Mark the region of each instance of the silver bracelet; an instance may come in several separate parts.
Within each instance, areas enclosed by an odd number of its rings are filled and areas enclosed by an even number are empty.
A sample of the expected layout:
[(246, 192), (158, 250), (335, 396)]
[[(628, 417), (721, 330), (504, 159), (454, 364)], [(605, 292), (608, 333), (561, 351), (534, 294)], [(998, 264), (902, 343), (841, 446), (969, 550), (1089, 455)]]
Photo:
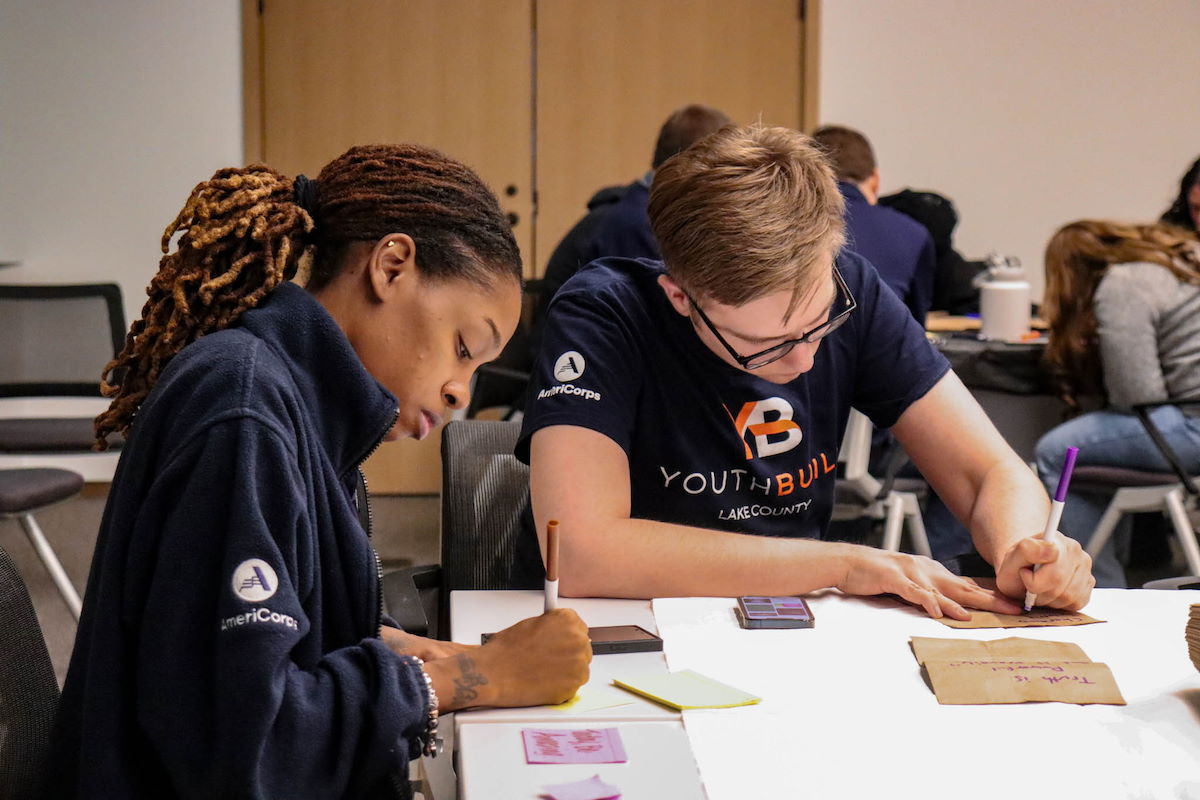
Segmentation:
[(430, 676), (423, 669), (424, 661), (418, 657), (413, 656), (414, 660), (424, 680), (429, 699), (428, 714), (426, 729), (420, 738), (422, 745), (422, 754), (435, 758), (439, 751), (439, 742), (437, 736), (439, 713), (439, 701)]

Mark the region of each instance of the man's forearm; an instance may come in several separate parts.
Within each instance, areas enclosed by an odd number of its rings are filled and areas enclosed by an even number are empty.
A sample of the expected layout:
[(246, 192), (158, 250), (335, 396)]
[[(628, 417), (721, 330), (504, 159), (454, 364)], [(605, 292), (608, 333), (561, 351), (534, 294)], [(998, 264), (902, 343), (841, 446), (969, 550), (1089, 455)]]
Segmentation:
[(1049, 500), (1041, 483), (1027, 466), (1015, 458), (997, 463), (985, 476), (971, 511), (969, 526), (976, 549), (992, 566), (998, 566), (1004, 554), (1019, 540), (1041, 532), (1045, 526), (1049, 510)]
[(578, 524), (563, 520), (561, 593), (574, 596), (642, 598), (680, 596), (736, 596), (748, 594), (800, 594), (837, 585), (843, 578), (859, 546), (802, 539), (781, 539), (715, 531), (640, 519), (608, 519), (589, 523), (589, 528), (581, 531)]

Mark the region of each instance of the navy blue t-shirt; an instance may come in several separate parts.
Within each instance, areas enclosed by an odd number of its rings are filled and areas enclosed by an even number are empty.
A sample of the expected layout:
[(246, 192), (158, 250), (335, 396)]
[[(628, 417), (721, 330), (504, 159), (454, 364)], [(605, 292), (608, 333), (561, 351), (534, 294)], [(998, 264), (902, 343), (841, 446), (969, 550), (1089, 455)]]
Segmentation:
[(837, 454), (851, 406), (861, 410), (880, 427), (888, 427), (948, 371), (948, 362), (929, 343), (910, 313), (864, 258), (844, 251), (836, 261), (858, 306), (844, 325), (821, 342), (812, 369), (786, 385), (775, 384), (725, 363), (701, 341), (688, 318), (673, 310), (657, 280), (664, 271), (660, 262), (612, 258), (591, 263), (563, 285), (551, 305), (541, 353), (536, 361), (517, 456), (528, 463), (530, 438), (537, 430), (557, 424), (594, 429), (623, 448), (630, 464), (631, 516), (704, 528), (776, 536), (821, 537), (827, 529), (832, 509)]

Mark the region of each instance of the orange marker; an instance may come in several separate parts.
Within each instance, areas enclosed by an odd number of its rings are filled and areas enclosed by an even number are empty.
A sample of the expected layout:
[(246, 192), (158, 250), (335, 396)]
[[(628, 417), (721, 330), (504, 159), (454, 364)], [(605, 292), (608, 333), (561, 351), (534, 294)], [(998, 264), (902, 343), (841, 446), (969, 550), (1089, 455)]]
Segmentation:
[(545, 599), (544, 610), (548, 612), (558, 608), (559, 547), (559, 533), (557, 520), (549, 520), (547, 527), (547, 541), (546, 574), (544, 585), (544, 593)]

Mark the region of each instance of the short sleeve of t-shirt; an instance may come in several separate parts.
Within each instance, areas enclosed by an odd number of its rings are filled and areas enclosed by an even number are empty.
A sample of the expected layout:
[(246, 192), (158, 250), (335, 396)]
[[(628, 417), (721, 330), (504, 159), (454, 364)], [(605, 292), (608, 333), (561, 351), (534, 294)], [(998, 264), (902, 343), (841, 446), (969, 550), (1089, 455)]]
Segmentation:
[(584, 427), (599, 432), (618, 444), (629, 456), (637, 406), (636, 399), (643, 376), (636, 367), (639, 343), (636, 330), (646, 325), (644, 309), (629, 296), (635, 287), (618, 277), (623, 271), (606, 266), (606, 260), (599, 260), (566, 283), (551, 301), (540, 352), (532, 370), (528, 406), (516, 452), (519, 459), (528, 462), (529, 439), (536, 430), (560, 424)]

